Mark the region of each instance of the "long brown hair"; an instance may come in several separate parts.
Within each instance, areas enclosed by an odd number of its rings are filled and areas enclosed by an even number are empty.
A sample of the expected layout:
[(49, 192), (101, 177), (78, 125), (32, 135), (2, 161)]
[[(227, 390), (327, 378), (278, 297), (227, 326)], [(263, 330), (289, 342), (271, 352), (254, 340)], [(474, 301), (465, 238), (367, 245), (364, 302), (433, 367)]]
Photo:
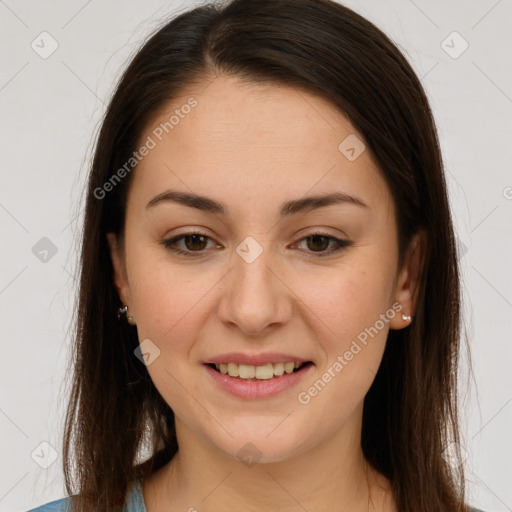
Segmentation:
[[(118, 320), (116, 314), (121, 304), (113, 282), (113, 270), (106, 238), (108, 231), (123, 237), (127, 194), (135, 168), (106, 191), (104, 185), (132, 156), (148, 122), (166, 102), (178, 95), (188, 84), (223, 73), (248, 81), (287, 84), (324, 97), (345, 114), (372, 150), (395, 200), (401, 265), (410, 239), (421, 228), (427, 233), (427, 249), (414, 320), (406, 329), (390, 331), (381, 367), (364, 401), (362, 447), (366, 459), (391, 481), (398, 510), (414, 512), (464, 511), (464, 475), (461, 465), (446, 463), (443, 451), (450, 442), (458, 446), (457, 370), (460, 339), (460, 292), (458, 262), (440, 147), (432, 113), (421, 83), (400, 51), (377, 27), (348, 8), (330, 0), (237, 0), (195, 8), (167, 22), (143, 44), (121, 77), (101, 125), (89, 177), (81, 248), (79, 297), (76, 306), (76, 334), (74, 342), (72, 387), (65, 423), (63, 464), (68, 494), (73, 495), (73, 510), (104, 512), (116, 510), (123, 504), (129, 484), (143, 479), (170, 461), (177, 449), (173, 412), (154, 386), (145, 366), (133, 354), (139, 343), (136, 328)], [(150, 457), (141, 464), (142, 449), (148, 450)], [(453, 456), (460, 462), (457, 450)]]

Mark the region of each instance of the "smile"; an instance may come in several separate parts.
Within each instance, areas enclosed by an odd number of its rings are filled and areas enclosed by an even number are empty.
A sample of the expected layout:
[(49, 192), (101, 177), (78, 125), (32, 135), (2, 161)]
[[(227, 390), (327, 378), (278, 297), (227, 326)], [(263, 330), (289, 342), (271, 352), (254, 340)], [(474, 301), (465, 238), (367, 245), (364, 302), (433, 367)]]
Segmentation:
[(207, 364), (203, 365), (210, 377), (220, 390), (234, 397), (249, 400), (269, 399), (295, 386), (311, 372), (316, 365), (310, 361), (298, 363), (293, 362), (283, 363), (270, 363), (258, 366), (231, 363)]
[(290, 374), (298, 370), (308, 363), (295, 362), (277, 363), (270, 363), (257, 366), (253, 365), (239, 364), (232, 362), (228, 363), (212, 364), (211, 367), (216, 369), (219, 372), (234, 378), (260, 380), (268, 380), (273, 378), (282, 376), (284, 374)]

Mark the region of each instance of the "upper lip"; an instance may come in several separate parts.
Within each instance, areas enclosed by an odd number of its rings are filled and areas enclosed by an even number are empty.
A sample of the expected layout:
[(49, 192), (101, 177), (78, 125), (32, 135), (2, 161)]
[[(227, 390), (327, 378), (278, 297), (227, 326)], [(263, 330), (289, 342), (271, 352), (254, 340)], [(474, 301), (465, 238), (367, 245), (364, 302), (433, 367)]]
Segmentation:
[(205, 361), (205, 364), (211, 364), (232, 363), (257, 366), (265, 365), (271, 363), (281, 363), (294, 362), (305, 363), (311, 360), (309, 360), (295, 355), (280, 353), (273, 353), (255, 354), (251, 355), (238, 352), (231, 352), (212, 357)]

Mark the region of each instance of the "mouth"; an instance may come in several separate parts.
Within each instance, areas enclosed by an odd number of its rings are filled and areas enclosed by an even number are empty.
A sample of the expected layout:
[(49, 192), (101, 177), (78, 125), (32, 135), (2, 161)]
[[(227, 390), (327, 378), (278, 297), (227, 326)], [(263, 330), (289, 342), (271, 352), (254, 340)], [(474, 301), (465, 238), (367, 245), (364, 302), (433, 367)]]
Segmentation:
[(212, 363), (205, 364), (220, 374), (225, 375), (238, 380), (249, 381), (274, 380), (293, 373), (297, 373), (302, 371), (313, 364), (312, 360), (305, 362), (270, 363), (258, 366), (233, 363), (222, 363), (218, 364)]

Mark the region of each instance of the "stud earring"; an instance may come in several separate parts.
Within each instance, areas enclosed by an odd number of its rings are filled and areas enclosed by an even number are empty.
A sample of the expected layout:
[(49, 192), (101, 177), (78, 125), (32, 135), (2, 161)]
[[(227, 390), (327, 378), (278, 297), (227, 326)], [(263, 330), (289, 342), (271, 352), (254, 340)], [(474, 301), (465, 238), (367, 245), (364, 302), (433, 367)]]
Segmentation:
[(135, 325), (135, 322), (133, 317), (132, 316), (128, 316), (128, 307), (126, 306), (124, 306), (119, 308), (117, 314), (117, 318), (120, 319), (122, 315), (127, 315), (126, 318), (127, 322), (131, 325)]
[(119, 320), (123, 314), (124, 316), (127, 312), (127, 306), (126, 306), (118, 308), (117, 317)]
[(402, 319), (405, 321), (409, 321), (411, 320), (411, 316), (403, 314), (402, 315)]

